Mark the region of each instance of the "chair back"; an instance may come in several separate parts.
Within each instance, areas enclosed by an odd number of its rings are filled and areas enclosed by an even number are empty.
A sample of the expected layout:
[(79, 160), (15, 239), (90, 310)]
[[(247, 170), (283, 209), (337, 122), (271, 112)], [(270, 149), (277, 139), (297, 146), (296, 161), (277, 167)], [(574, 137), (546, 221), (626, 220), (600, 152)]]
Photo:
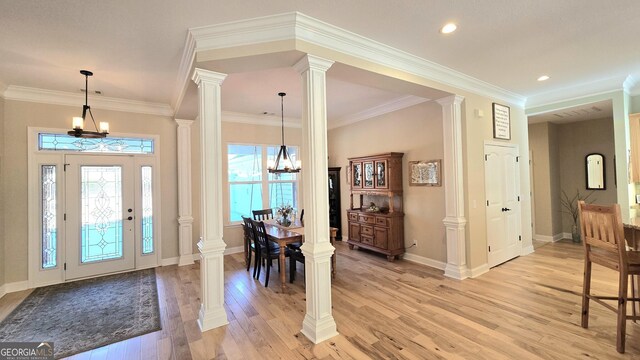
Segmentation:
[(304, 219), (304, 209), (302, 209), (301, 212), (300, 217), (300, 221), (303, 221)]
[(583, 201), (579, 201), (578, 206), (582, 240), (585, 250), (585, 254), (591, 261), (616, 270), (627, 267), (627, 258), (626, 243), (624, 237), (624, 231), (619, 204), (614, 204), (609, 206), (601, 205), (587, 204)]
[(268, 239), (266, 229), (263, 222), (261, 221), (249, 220), (251, 221), (254, 235), (254, 240), (256, 244), (263, 248), (269, 249), (268, 243)]
[(252, 211), (254, 219), (254, 220), (261, 221), (271, 219), (273, 219), (273, 211), (270, 207), (269, 209), (258, 210), (254, 210)]
[(252, 219), (248, 217), (242, 216), (243, 222), (244, 237), (246, 242), (250, 243), (254, 241), (254, 233), (253, 228)]

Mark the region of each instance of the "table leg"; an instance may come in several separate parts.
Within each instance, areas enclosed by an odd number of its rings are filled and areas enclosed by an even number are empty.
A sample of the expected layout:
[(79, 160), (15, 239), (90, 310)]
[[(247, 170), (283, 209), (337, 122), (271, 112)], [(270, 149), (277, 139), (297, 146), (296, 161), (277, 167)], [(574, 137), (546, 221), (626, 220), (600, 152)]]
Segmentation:
[(280, 268), (280, 278), (282, 286), (282, 292), (285, 293), (287, 287), (286, 282), (286, 256), (285, 258), (286, 245), (284, 244), (280, 244), (280, 249), (279, 262)]

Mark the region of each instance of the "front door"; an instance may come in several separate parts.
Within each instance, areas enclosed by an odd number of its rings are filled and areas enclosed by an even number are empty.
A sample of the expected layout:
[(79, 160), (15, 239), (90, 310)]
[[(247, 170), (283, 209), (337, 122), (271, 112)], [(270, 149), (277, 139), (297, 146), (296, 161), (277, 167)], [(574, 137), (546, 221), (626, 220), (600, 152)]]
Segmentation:
[(132, 269), (135, 267), (134, 250), (134, 162), (131, 156), (115, 156), (65, 155), (66, 212), (66, 269), (65, 276), (66, 280), (93, 276)]
[(487, 204), (487, 230), (488, 252), (488, 266), (493, 267), (521, 255), (521, 221), (518, 147), (485, 144), (485, 185)]

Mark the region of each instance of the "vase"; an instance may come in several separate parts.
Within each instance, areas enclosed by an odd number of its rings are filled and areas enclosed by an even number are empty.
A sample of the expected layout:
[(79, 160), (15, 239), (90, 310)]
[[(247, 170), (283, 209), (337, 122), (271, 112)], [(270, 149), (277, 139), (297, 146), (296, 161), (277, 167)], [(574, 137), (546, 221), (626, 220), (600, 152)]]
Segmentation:
[(581, 241), (579, 230), (577, 226), (578, 225), (573, 225), (572, 228), (572, 239), (573, 243), (580, 243)]
[(282, 215), (279, 221), (280, 225), (287, 227), (291, 225), (291, 219), (286, 215)]

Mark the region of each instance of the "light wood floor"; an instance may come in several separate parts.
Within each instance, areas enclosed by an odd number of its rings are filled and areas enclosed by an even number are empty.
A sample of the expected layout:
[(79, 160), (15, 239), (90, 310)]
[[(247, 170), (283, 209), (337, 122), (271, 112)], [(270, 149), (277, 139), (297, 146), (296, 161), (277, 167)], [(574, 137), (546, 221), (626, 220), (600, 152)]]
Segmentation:
[[(627, 354), (621, 355), (615, 352), (615, 314), (593, 302), (589, 329), (580, 328), (580, 296), (582, 281), (582, 247), (566, 242), (538, 246), (534, 254), (510, 261), (475, 279), (460, 281), (444, 278), (441, 271), (404, 261), (388, 263), (385, 258), (363, 251), (349, 251), (344, 243), (338, 243), (338, 275), (333, 285), (333, 312), (340, 335), (319, 345), (313, 345), (299, 332), (305, 309), (301, 269), (291, 294), (283, 295), (276, 292), (280, 285), (275, 267), (269, 288), (256, 281), (244, 270), (241, 253), (225, 257), (225, 294), (229, 325), (204, 333), (199, 332), (196, 321), (199, 304), (199, 274), (197, 265), (179, 268), (174, 265), (157, 269), (163, 330), (77, 355), (72, 359), (384, 359), (554, 359), (595, 358), (599, 359), (640, 358), (640, 324), (627, 323)], [(616, 274), (594, 264), (593, 293), (616, 294)], [(29, 292), (8, 294), (0, 300), (0, 317), (6, 316)]]

